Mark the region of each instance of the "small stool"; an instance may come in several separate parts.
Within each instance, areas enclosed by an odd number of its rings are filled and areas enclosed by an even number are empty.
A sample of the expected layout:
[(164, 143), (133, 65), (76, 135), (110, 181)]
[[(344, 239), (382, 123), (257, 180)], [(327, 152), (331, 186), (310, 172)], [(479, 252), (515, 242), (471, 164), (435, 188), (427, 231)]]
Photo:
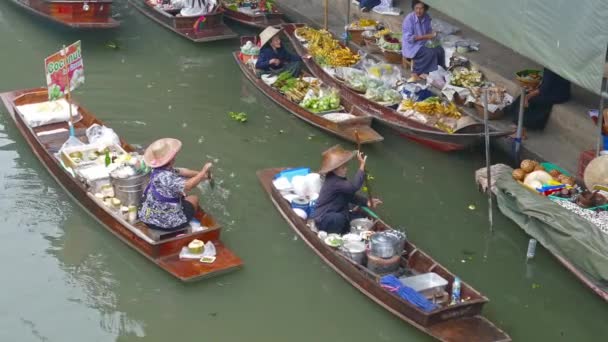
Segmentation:
[(407, 58), (403, 57), (403, 64), (404, 68), (409, 69), (411, 71), (413, 71), (414, 64), (414, 60), (411, 58)]

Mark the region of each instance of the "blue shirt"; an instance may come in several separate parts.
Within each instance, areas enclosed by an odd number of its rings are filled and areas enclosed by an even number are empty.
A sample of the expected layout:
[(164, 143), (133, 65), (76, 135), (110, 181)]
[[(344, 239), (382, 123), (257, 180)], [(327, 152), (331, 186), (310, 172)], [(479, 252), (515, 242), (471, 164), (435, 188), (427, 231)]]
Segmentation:
[[(283, 67), (286, 63), (300, 61), (299, 57), (290, 53), (282, 46), (278, 49), (273, 49), (270, 45), (265, 45), (260, 51), (256, 64), (256, 68), (263, 70), (278, 69)], [(282, 62), (278, 65), (271, 65), (269, 61), (276, 58)]]
[(427, 14), (420, 18), (413, 12), (412, 12), (405, 17), (402, 26), (402, 55), (407, 58), (414, 58), (421, 47), (425, 45), (426, 41), (422, 40), (415, 41), (414, 37), (426, 35), (432, 33), (431, 17)]
[(364, 182), (365, 172), (358, 170), (352, 182), (345, 178), (338, 176), (331, 172), (327, 175), (321, 189), (312, 218), (316, 220), (328, 213), (348, 213), (350, 203), (365, 206), (367, 205), (367, 198), (356, 194), (361, 188)]

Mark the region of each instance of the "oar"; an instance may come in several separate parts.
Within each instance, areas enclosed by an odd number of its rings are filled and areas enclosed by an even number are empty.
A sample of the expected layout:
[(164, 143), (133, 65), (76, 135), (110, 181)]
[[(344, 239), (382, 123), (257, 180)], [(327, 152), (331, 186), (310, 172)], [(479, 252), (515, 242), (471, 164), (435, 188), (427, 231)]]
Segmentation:
[(380, 217), (368, 207), (366, 206), (362, 206), (361, 209), (365, 212), (371, 217), (375, 219), (380, 220)]
[(207, 178), (211, 189), (213, 190), (215, 187), (215, 182), (210, 169), (209, 169), (207, 173)]
[[(364, 170), (365, 174), (364, 182), (367, 189), (368, 197), (370, 204), (373, 204), (372, 194), (370, 185), (368, 180), (367, 169)], [(361, 144), (358, 130), (355, 130), (355, 136), (357, 143), (357, 151), (361, 153)]]

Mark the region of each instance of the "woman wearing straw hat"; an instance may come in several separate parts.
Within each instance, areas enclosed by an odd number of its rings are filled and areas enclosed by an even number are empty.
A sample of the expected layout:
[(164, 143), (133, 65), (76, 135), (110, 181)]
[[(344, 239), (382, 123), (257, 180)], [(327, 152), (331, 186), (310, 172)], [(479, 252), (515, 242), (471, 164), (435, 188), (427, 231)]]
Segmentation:
[(261, 49), (256, 64), (256, 68), (260, 74), (279, 74), (285, 71), (289, 71), (294, 77), (298, 77), (301, 70), (301, 59), (297, 56), (290, 53), (282, 46), (281, 40), (278, 35), (282, 30), (271, 26), (269, 26), (260, 33), (260, 43)]
[(191, 190), (208, 177), (212, 163), (206, 163), (203, 168), (199, 171), (173, 167), (176, 155), (180, 151), (182, 144), (178, 139), (164, 138), (156, 141), (147, 148), (144, 154), (144, 162), (153, 169), (149, 183), (142, 196), (142, 204), (138, 212), (140, 220), (153, 229), (166, 230), (174, 230), (183, 228), (187, 226), (198, 208), (198, 197), (194, 195), (187, 196), (184, 194)]
[[(369, 199), (357, 194), (363, 185), (365, 176), (365, 167), (367, 156), (360, 152), (346, 151), (341, 146), (337, 145), (323, 152), (321, 166), (319, 173), (326, 176), (318, 198), (312, 218), (315, 222), (316, 227), (321, 230), (331, 233), (343, 234), (349, 232), (350, 221), (356, 217), (349, 211), (349, 204), (374, 207), (382, 202), (377, 199)], [(359, 168), (352, 182), (346, 178), (348, 169), (346, 164), (356, 155), (359, 162)]]

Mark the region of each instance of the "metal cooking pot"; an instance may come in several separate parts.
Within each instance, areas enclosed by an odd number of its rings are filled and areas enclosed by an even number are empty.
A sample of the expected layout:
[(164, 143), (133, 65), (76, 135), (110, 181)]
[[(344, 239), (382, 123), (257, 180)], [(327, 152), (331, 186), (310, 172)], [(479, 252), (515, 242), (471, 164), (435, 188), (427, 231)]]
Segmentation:
[(355, 219), (350, 222), (350, 232), (355, 234), (359, 234), (362, 232), (371, 230), (374, 224), (375, 223), (371, 220), (367, 218), (357, 218), (359, 219)]
[(391, 258), (401, 252), (398, 247), (401, 241), (397, 235), (393, 234), (384, 231), (382, 232), (374, 233), (370, 238), (370, 251), (371, 255), (385, 259)]
[(397, 242), (395, 246), (396, 253), (399, 254), (405, 249), (406, 235), (404, 232), (397, 230), (391, 229), (384, 232), (388, 235), (393, 236), (397, 239)]
[(359, 264), (363, 264), (366, 250), (365, 243), (360, 241), (348, 241), (341, 246), (341, 250), (343, 254), (355, 262)]

